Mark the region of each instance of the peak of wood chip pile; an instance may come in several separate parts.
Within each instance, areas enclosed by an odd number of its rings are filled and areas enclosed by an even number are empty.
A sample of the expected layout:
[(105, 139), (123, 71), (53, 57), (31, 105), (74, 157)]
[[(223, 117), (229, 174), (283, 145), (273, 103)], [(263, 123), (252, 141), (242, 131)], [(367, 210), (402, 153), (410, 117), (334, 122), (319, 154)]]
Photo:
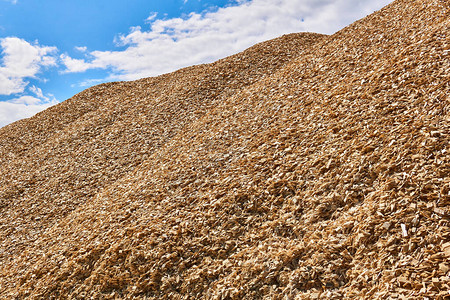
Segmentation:
[(291, 34), (258, 45), (212, 64), (190, 67), (167, 75), (130, 82), (111, 83), (93, 87), (33, 117), (0, 129), (0, 299), (87, 299), (343, 299), (448, 299), (450, 295), (450, 75), (450, 3), (446, 0), (400, 0), (330, 36), (309, 33)]

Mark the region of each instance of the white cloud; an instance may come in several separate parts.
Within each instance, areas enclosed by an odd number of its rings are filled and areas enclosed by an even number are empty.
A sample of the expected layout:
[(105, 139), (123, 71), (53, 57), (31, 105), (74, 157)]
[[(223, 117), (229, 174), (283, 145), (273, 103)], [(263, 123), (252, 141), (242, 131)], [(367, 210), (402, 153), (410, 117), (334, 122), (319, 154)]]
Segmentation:
[(147, 17), (146, 22), (151, 22), (157, 17), (158, 13), (156, 12), (152, 12), (148, 18)]
[(74, 73), (83, 72), (89, 69), (93, 68), (93, 65), (88, 63), (83, 59), (76, 59), (72, 58), (66, 54), (59, 55), (62, 62), (66, 67), (67, 68), (63, 73), (71, 72)]
[(57, 51), (56, 47), (41, 46), (36, 43), (33, 45), (22, 39), (15, 37), (9, 37), (0, 39), (0, 45), (3, 50), (2, 53), (2, 63), (0, 66), (0, 95), (9, 95), (23, 92), (28, 83), (24, 80), (27, 78), (35, 78), (36, 74), (40, 72), (42, 68), (53, 66), (56, 66), (56, 58), (54, 55)]
[[(10, 123), (18, 119), (30, 117), (38, 112), (43, 110), (59, 102), (50, 94), (45, 95), (40, 88), (33, 85), (28, 87), (29, 83), (25, 80), (28, 78), (37, 78), (37, 74), (41, 72), (45, 68), (57, 66), (56, 47), (41, 46), (36, 42), (32, 44), (22, 39), (15, 37), (0, 38), (0, 47), (2, 48), (0, 66), (0, 95), (16, 95), (7, 101), (0, 101), (0, 127)], [(25, 92), (26, 88), (29, 95)]]
[(45, 109), (49, 107), (58, 103), (56, 99), (50, 95), (47, 95), (51, 97), (47, 97), (39, 98), (27, 95), (12, 99), (8, 101), (0, 101), (0, 128), (15, 121), (24, 118), (28, 118)]
[(193, 13), (184, 18), (158, 19), (154, 12), (145, 20), (151, 24), (149, 30), (144, 30), (140, 27), (132, 27), (129, 34), (120, 36), (116, 39), (117, 45), (126, 46), (126, 50), (116, 51), (94, 51), (87, 54), (85, 59), (73, 59), (67, 56), (61, 57), (67, 72), (82, 72), (92, 68), (111, 69), (110, 79), (130, 80), (170, 72), (186, 66), (213, 61), (240, 51), (261, 41), (271, 39), (286, 33), (307, 31), (330, 34), (388, 4), (391, 0), (258, 0), (249, 1), (240, 0), (237, 5), (220, 8), (215, 11), (205, 12), (201, 14)]
[(52, 94), (48, 94), (48, 96), (44, 96), (44, 95), (41, 89), (40, 88), (33, 85), (34, 86), (29, 87), (29, 91), (32, 93), (42, 101), (46, 101), (47, 102), (52, 100), (50, 99), (54, 96)]
[(23, 91), (26, 85), (26, 83), (21, 79), (23, 78), (11, 78), (7, 76), (4, 74), (2, 74), (1, 67), (0, 68), (0, 96), (1, 94), (5, 95), (9, 95), (15, 93), (19, 93)]
[(74, 46), (74, 49), (80, 52), (85, 52), (87, 51), (87, 47), (85, 46), (79, 46), (81, 47), (76, 46), (75, 48)]
[(13, 99), (8, 102), (10, 103), (17, 104), (32, 105), (36, 105), (40, 103), (41, 103), (41, 99), (32, 96), (24, 95), (26, 96), (21, 96), (18, 98)]

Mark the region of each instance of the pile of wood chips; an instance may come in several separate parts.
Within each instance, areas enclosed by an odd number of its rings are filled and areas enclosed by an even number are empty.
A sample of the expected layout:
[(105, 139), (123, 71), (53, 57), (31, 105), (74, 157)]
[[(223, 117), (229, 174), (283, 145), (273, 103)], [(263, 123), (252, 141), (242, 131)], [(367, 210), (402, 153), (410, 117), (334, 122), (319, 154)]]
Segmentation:
[(446, 0), (397, 0), (386, 7), (330, 36), (308, 33), (290, 34), (255, 46), (243, 52), (210, 64), (190, 67), (160, 77), (97, 85), (27, 120), (23, 120), (0, 129), (0, 298), (155, 299), (449, 299), (450, 292), (450, 3)]

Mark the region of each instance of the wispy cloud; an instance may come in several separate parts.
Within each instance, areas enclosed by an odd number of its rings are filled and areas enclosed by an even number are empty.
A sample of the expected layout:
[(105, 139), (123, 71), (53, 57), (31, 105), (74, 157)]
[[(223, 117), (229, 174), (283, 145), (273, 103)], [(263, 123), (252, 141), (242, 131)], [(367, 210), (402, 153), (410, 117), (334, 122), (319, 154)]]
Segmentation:
[(155, 20), (158, 14), (157, 12), (152, 12), (146, 20), (147, 23), (151, 23), (154, 19)]
[(73, 86), (71, 87), (90, 87), (98, 84), (107, 82), (107, 80), (105, 79), (88, 79), (76, 84), (71, 85)]
[(242, 0), (236, 5), (202, 13), (192, 13), (184, 18), (158, 19), (155, 13), (150, 14), (146, 21), (150, 23), (150, 28), (146, 30), (140, 27), (132, 27), (128, 35), (117, 36), (116, 41), (118, 45), (125, 46), (126, 50), (114, 51), (94, 51), (87, 53), (85, 59), (73, 59), (67, 56), (61, 57), (67, 72), (83, 72), (89, 69), (110, 69), (110, 79), (132, 80), (138, 78), (157, 75), (175, 70), (187, 66), (212, 61), (240, 51), (258, 42), (276, 37), (286, 33), (306, 31), (325, 33), (333, 33), (354, 21), (388, 4), (390, 0), (261, 0), (246, 1)]
[(8, 37), (6, 38), (0, 39), (0, 45), (3, 50), (2, 53), (2, 63), (0, 66), (0, 95), (10, 95), (23, 92), (28, 84), (25, 78), (35, 78), (38, 73), (44, 68), (57, 65), (57, 59), (55, 55), (57, 51), (56, 47), (41, 46), (37, 43), (31, 44), (24, 40), (16, 37)]
[(87, 47), (85, 46), (78, 46), (74, 47), (74, 49), (80, 52), (85, 52), (87, 51)]

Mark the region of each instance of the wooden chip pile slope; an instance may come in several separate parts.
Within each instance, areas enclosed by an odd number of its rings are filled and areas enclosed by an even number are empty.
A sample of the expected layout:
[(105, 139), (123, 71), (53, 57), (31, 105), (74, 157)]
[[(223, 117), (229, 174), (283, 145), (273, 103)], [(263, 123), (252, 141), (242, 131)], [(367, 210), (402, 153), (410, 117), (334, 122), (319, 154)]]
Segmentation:
[(110, 84), (93, 88), (33, 118), (1, 129), (1, 244), (0, 295), (4, 298), (56, 298), (245, 299), (340, 299), (344, 298), (405, 299), (446, 299), (450, 289), (450, 236), (449, 215), (450, 193), (450, 44), (450, 3), (443, 0), (398, 1), (329, 37), (306, 34), (271, 41), (234, 56), (210, 65), (189, 68), (167, 75), (135, 82)]
[(136, 81), (105, 84), (89, 89), (62, 103), (28, 120), (21, 121), (1, 129), (0, 158), (0, 225), (2, 229), (0, 233), (0, 267), (6, 261), (11, 260), (44, 232), (76, 208), (92, 198), (101, 190), (133, 170), (181, 130), (204, 115), (220, 102), (267, 75), (276, 71), (311, 44), (321, 39), (324, 35), (304, 33), (289, 35), (257, 45), (241, 53), (208, 65), (190, 67), (168, 75)]

